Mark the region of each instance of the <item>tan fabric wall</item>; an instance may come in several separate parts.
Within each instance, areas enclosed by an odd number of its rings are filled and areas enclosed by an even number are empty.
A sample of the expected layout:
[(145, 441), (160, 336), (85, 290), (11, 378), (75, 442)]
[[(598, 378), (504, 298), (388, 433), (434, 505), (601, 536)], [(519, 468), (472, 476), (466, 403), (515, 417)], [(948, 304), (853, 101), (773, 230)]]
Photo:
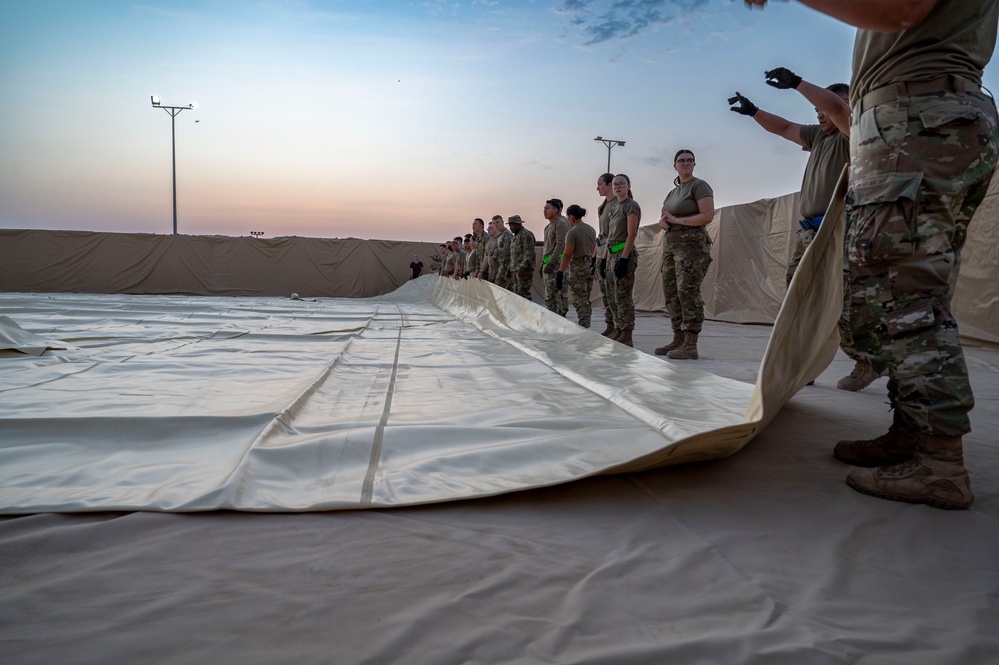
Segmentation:
[[(785, 267), (796, 238), (795, 230), (798, 193), (719, 209), (708, 229), (713, 242), (712, 255), (714, 260), (702, 286), (706, 316), (714, 320), (739, 323), (773, 323), (780, 308), (785, 292)], [(962, 255), (962, 265), (953, 305), (962, 336), (999, 344), (999, 191), (999, 177), (993, 182), (986, 198), (973, 219)], [(635, 293), (636, 308), (645, 311), (665, 311), (660, 276), (662, 230), (656, 224), (640, 228), (637, 244), (640, 252), (639, 278)]]
[[(0, 291), (233, 295), (287, 295), (295, 291), (302, 296), (365, 297), (390, 292), (408, 279), (411, 256), (419, 254), (429, 272), (438, 248), (431, 243), (300, 238), (251, 238), (24, 230), (0, 230)], [(719, 209), (709, 229), (713, 242), (713, 261), (702, 289), (708, 318), (727, 322), (771, 324), (775, 319), (785, 294), (785, 266), (793, 245), (798, 193)], [(997, 178), (971, 225), (953, 306), (963, 335), (999, 344), (999, 182)], [(635, 295), (636, 308), (645, 311), (665, 311), (660, 276), (662, 230), (655, 224), (640, 228), (637, 244), (640, 255)], [(541, 281), (535, 276), (534, 301), (543, 302)], [(600, 300), (595, 284), (592, 300)]]
[(439, 248), (431, 243), (347, 239), (226, 237), (25, 230), (0, 230), (0, 291), (213, 295), (288, 295), (295, 291), (302, 297), (368, 297), (391, 292), (409, 279), (412, 256), (419, 255), (428, 273)]

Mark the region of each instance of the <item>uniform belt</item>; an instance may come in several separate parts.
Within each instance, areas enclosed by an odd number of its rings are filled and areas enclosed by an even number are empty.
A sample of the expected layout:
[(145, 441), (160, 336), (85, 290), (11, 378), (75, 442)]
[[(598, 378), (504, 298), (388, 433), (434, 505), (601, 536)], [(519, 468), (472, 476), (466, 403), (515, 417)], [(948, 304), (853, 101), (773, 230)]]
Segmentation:
[(611, 253), (615, 253), (620, 252), (626, 247), (626, 242), (623, 242), (609, 247), (608, 250)]
[(902, 82), (887, 85), (867, 93), (856, 106), (855, 113), (857, 117), (866, 110), (879, 105), (899, 100), (906, 100), (911, 97), (942, 92), (955, 92), (962, 94), (967, 91), (980, 94), (981, 89), (979, 85), (963, 77), (952, 75), (947, 75), (928, 81)]
[[(553, 255), (549, 255), (544, 257), (543, 256), (542, 263), (546, 265), (547, 264), (553, 259)], [(563, 258), (563, 254), (559, 254), (559, 259)]]
[(824, 218), (824, 215), (817, 215), (805, 219), (799, 220), (799, 224), (803, 230), (818, 230)]

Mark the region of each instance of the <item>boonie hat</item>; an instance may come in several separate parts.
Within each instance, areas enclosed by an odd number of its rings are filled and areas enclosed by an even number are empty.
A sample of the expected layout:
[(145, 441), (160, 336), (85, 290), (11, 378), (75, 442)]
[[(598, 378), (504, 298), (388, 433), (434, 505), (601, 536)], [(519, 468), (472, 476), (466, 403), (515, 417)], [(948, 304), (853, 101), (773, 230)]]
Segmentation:
[(509, 217), (507, 221), (512, 224), (513, 223), (514, 223), (522, 225), (525, 224), (520, 215), (514, 215), (510, 217)]

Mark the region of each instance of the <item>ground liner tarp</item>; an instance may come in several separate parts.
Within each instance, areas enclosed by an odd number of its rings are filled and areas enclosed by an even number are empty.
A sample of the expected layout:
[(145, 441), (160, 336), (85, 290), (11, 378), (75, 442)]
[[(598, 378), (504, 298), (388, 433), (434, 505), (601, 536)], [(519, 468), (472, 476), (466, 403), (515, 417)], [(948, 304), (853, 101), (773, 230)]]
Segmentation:
[(46, 294), (3, 294), (0, 299), (7, 349), (0, 360), (0, 511), (11, 513), (117, 510), (197, 511), (227, 509), (254, 511), (308, 511), (408, 505), (486, 496), (561, 483), (584, 477), (729, 456), (743, 447), (802, 385), (822, 371), (836, 352), (841, 227), (828, 224), (813, 246), (795, 283), (777, 321), (755, 386), (699, 371), (694, 363), (668, 362), (620, 345), (488, 283), (424, 277), (386, 296), (362, 299), (315, 299)]

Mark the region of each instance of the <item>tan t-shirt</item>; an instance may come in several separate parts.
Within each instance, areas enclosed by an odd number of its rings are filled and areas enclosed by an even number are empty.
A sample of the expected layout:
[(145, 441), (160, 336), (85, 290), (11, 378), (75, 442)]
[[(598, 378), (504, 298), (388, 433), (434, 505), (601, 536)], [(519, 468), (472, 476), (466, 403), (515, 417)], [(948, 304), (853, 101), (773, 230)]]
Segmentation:
[(677, 217), (688, 217), (700, 213), (697, 201), (706, 197), (713, 197), (713, 191), (709, 184), (696, 177), (689, 181), (678, 185), (666, 195), (662, 208), (662, 212), (668, 212)]
[(958, 75), (980, 84), (984, 67), (990, 60), (996, 44), (997, 24), (999, 17), (999, 0), (939, 0), (929, 14), (919, 25), (899, 33), (887, 33), (858, 29), (854, 45), (851, 99), (859, 102), (865, 94), (894, 82), (933, 80), (948, 74)]
[(573, 260), (584, 258), (589, 258), (593, 255), (596, 245), (596, 232), (593, 227), (584, 222), (578, 224), (570, 228), (566, 235), (565, 240), (566, 245), (573, 244)]
[[(615, 199), (608, 203), (608, 208), (613, 207), (610, 212), (608, 246), (612, 248), (616, 245), (627, 241), (628, 233), (627, 219), (630, 214), (636, 214), (640, 224), (641, 218), (641, 208), (635, 200), (629, 198), (622, 202)], [(631, 255), (637, 256), (637, 249), (633, 247)], [(613, 252), (613, 256), (620, 257), (622, 252)]]
[(849, 162), (849, 138), (837, 130), (831, 135), (823, 131), (819, 125), (802, 125), (799, 135), (806, 151), (810, 152), (804, 173), (799, 204), (799, 214), (804, 219), (824, 214), (834, 193), (836, 184), (844, 166)]
[(565, 236), (569, 229), (569, 225), (567, 220), (564, 216), (560, 216), (547, 224), (544, 230), (544, 242), (543, 246), (542, 257), (552, 257), (556, 262), (564, 251), (565, 240)]

